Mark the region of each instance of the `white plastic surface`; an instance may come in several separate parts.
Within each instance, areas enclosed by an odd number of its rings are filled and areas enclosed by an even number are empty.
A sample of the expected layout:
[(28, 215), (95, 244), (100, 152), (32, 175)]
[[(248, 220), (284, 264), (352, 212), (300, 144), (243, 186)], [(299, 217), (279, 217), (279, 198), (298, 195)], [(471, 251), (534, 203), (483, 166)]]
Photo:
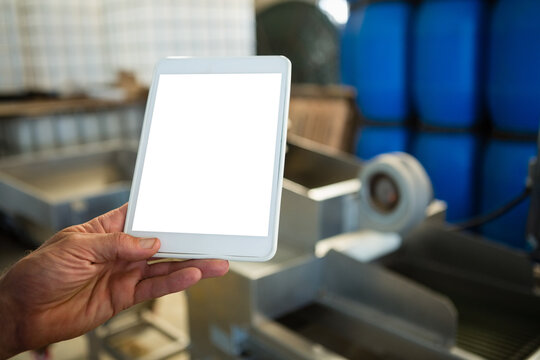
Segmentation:
[(160, 238), (162, 245), (157, 256), (191, 258), (221, 258), (237, 260), (262, 261), (272, 257), (276, 249), (286, 133), (285, 121), (288, 110), (290, 79), (290, 62), (284, 57), (250, 57), (246, 58), (184, 58), (166, 59), (158, 65), (150, 92), (127, 216), (125, 231), (136, 236), (155, 236)]

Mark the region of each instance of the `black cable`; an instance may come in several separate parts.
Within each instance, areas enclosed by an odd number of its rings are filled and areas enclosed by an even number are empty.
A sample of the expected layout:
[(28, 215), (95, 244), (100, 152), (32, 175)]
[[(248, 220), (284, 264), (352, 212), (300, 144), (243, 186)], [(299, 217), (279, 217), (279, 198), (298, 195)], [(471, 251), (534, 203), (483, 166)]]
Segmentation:
[(498, 218), (514, 208), (527, 198), (531, 193), (532, 189), (530, 187), (526, 187), (520, 195), (513, 199), (503, 206), (491, 212), (471, 219), (460, 223), (454, 224), (454, 226), (450, 227), (450, 230), (455, 231), (459, 231), (471, 229), (484, 224), (492, 221)]

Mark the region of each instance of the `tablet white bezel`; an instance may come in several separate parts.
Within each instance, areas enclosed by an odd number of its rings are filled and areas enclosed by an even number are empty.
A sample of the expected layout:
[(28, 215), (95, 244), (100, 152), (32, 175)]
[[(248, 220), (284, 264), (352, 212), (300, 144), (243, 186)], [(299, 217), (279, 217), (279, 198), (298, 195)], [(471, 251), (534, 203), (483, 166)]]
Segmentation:
[[(277, 243), (286, 136), (290, 91), (291, 65), (289, 60), (282, 56), (254, 56), (235, 58), (178, 58), (172, 57), (161, 60), (156, 66), (148, 97), (128, 207), (124, 231), (129, 234), (140, 237), (159, 237), (162, 246), (156, 256), (161, 257), (194, 258), (216, 258), (241, 261), (265, 261), (273, 257), (277, 249)], [(243, 74), (263, 73), (278, 73), (282, 74), (278, 123), (277, 127), (271, 202), (268, 236), (245, 236), (183, 233), (133, 231), (133, 222), (148, 139), (151, 124), (159, 78), (160, 74)]]

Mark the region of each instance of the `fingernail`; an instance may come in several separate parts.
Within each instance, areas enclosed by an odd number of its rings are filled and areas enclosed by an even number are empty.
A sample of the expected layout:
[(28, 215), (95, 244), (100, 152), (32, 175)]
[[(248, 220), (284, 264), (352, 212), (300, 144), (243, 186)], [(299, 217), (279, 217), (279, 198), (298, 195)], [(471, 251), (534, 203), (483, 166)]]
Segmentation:
[(139, 240), (140, 247), (142, 248), (149, 249), (153, 247), (156, 241), (156, 239), (154, 238), (143, 238)]

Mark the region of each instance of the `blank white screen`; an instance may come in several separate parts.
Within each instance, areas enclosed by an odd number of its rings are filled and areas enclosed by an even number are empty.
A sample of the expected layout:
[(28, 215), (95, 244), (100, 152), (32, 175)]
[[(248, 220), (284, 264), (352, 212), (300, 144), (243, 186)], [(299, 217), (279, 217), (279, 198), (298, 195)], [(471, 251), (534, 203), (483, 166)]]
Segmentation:
[(133, 223), (133, 231), (139, 231), (259, 236), (268, 236), (281, 83), (281, 73), (259, 74), (161, 74), (159, 79)]

